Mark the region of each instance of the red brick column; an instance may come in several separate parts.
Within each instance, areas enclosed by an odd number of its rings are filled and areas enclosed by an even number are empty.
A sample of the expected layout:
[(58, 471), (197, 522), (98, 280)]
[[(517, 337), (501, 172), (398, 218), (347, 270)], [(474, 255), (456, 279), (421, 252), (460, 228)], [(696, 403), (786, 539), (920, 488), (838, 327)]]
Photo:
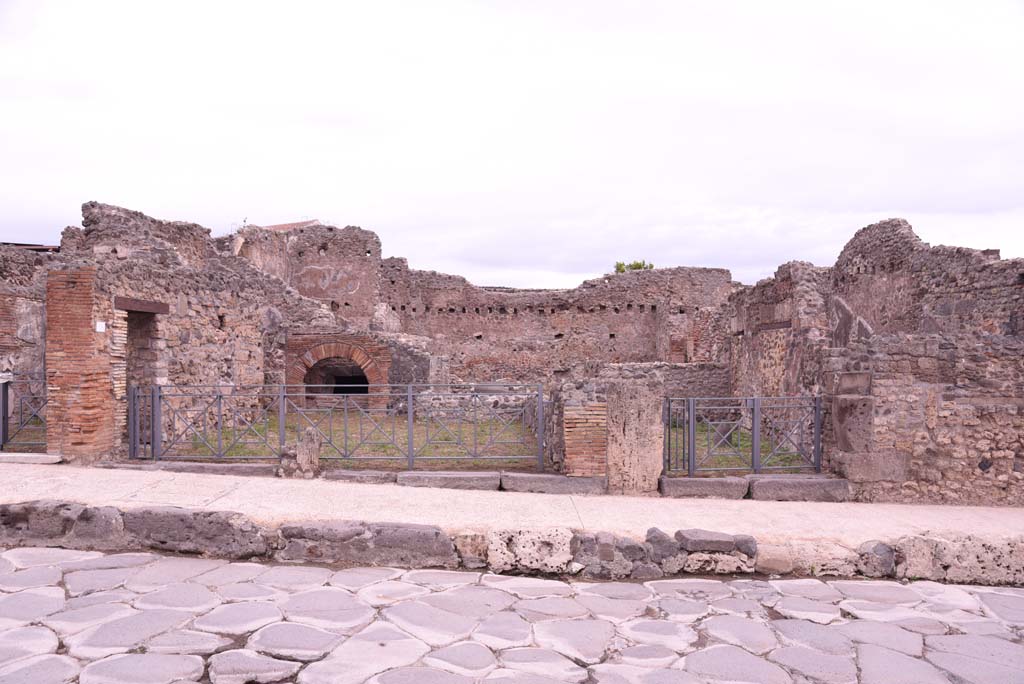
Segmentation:
[(96, 301), (96, 268), (48, 272), (46, 291), (46, 368), (48, 392), (47, 417), (47, 452), (62, 454), (68, 462), (91, 463), (109, 455), (116, 445), (113, 415), (115, 406), (111, 377), (111, 359), (106, 347), (106, 335), (96, 331), (95, 305)]
[(564, 473), (569, 476), (598, 476), (603, 477), (607, 475), (607, 404), (602, 402), (576, 406), (565, 406), (563, 418), (564, 447), (565, 451), (564, 462)]

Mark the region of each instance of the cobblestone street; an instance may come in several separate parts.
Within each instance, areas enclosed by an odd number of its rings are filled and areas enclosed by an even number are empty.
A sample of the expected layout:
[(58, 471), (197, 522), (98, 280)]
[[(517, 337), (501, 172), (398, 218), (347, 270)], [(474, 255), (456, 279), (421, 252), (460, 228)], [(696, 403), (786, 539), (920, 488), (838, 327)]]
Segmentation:
[(610, 684), (730, 683), (1009, 684), (1024, 682), (1024, 589), (913, 583), (803, 579), (781, 581), (680, 579), (644, 583), (581, 583), (464, 572), (370, 568), (336, 570), (320, 567), (241, 563), (143, 553), (109, 554), (47, 548), (16, 548), (0, 555), (0, 683), (163, 684), (181, 683), (424, 684), (595, 682)]

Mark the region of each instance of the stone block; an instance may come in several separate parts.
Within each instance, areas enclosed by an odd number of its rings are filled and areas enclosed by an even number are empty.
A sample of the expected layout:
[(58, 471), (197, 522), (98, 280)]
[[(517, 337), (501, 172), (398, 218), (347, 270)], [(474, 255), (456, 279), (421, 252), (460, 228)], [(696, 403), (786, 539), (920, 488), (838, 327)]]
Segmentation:
[(433, 472), (405, 471), (397, 474), (396, 483), (401, 486), (428, 487), (475, 490), (498, 490), (500, 485), (501, 477), (498, 472)]
[(415, 568), (430, 567), (454, 568), (459, 566), (459, 557), (451, 538), (435, 526), (407, 524), (366, 523), (355, 521), (329, 521), (283, 526), (280, 531), (285, 546), (275, 553), (275, 558), (284, 561), (302, 561), (338, 563), (348, 566), (383, 566), (390, 565)]
[(397, 472), (370, 470), (354, 470), (335, 468), (322, 471), (322, 478), (326, 480), (332, 480), (370, 484), (390, 484), (396, 482)]
[(908, 477), (910, 456), (906, 452), (891, 450), (886, 451), (858, 452), (838, 452), (833, 455), (833, 460), (837, 473), (851, 482), (895, 482), (900, 483), (906, 481)]
[(242, 514), (225, 511), (197, 511), (168, 506), (135, 508), (124, 512), (123, 516), (125, 532), (130, 542), (145, 548), (182, 553), (195, 553), (224, 558), (247, 558), (265, 555), (270, 549), (265, 531)]
[(870, 541), (862, 544), (857, 548), (858, 555), (857, 568), (860, 573), (868, 577), (877, 578), (895, 576), (895, 552), (891, 546), (881, 541)]
[(601, 494), (605, 493), (607, 486), (605, 478), (601, 477), (569, 477), (564, 475), (516, 472), (501, 472), (501, 489), (508, 491), (556, 494), (585, 495)]
[(832, 418), (836, 444), (839, 450), (849, 452), (870, 450), (873, 444), (874, 413), (874, 398), (857, 395), (838, 395), (833, 398), (832, 405)]
[(510, 571), (556, 573), (565, 572), (573, 558), (574, 534), (569, 528), (551, 528), (542, 530), (498, 530), (487, 533), (488, 551), (488, 565), (493, 572), (506, 572)]
[(57, 454), (31, 453), (23, 453), (5, 452), (0, 454), (0, 464), (8, 463), (21, 464), (32, 464), (37, 465), (56, 464), (62, 462), (62, 457)]
[(725, 477), (664, 477), (660, 479), (660, 491), (663, 496), (679, 498), (708, 498), (741, 499), (745, 497), (748, 491), (749, 483), (745, 478), (729, 476)]
[(662, 412), (664, 392), (663, 385), (650, 381), (619, 381), (611, 384), (607, 391), (607, 460), (608, 492), (613, 493), (631, 495), (652, 493), (658, 491), (658, 481), (663, 469), (664, 427)]
[(730, 553), (736, 549), (735, 539), (732, 535), (700, 529), (686, 529), (675, 532), (675, 537), (681, 548), (691, 553), (696, 552), (715, 552)]
[(771, 476), (767, 477), (751, 477), (750, 490), (752, 498), (756, 500), (836, 502), (847, 501), (851, 495), (848, 480), (835, 478), (802, 476), (788, 477), (784, 476)]
[(869, 395), (871, 391), (871, 387), (872, 373), (867, 371), (860, 371), (856, 372), (841, 372), (836, 374), (835, 394), (846, 395)]
[(759, 573), (769, 575), (784, 575), (793, 572), (794, 564), (792, 550), (786, 545), (763, 545), (759, 546), (755, 562), (755, 570)]

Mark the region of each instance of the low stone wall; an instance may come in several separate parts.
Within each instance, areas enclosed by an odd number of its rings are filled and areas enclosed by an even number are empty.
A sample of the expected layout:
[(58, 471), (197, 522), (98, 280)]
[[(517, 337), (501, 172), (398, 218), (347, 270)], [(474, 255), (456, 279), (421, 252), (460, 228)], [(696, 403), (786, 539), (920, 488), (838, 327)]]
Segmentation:
[(947, 539), (921, 535), (891, 541), (867, 540), (856, 550), (818, 541), (796, 541), (782, 545), (760, 546), (753, 537), (693, 529), (678, 530), (673, 535), (653, 527), (642, 540), (562, 527), (542, 529), (507, 529), (484, 532), (448, 532), (436, 526), (352, 521), (315, 521), (270, 527), (259, 525), (242, 514), (225, 511), (196, 511), (175, 507), (143, 507), (124, 510), (108, 506), (96, 507), (61, 501), (36, 501), (0, 505), (0, 547), (44, 546), (107, 551), (151, 550), (239, 560), (248, 559), (319, 563), (346, 566), (380, 566), (484, 569), (501, 573), (572, 576), (593, 580), (647, 580), (684, 574), (748, 574), (891, 577), (995, 585), (1024, 583), (1024, 538), (989, 540), (978, 537)]

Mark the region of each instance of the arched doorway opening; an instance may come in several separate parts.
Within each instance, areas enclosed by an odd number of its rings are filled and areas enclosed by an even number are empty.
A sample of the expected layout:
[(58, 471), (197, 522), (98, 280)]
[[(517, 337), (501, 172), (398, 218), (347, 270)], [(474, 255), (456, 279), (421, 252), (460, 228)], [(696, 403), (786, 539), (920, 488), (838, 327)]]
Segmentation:
[(367, 376), (358, 363), (351, 359), (339, 357), (328, 357), (318, 361), (307, 370), (303, 378), (303, 383), (310, 393), (360, 395), (368, 394), (370, 382)]

